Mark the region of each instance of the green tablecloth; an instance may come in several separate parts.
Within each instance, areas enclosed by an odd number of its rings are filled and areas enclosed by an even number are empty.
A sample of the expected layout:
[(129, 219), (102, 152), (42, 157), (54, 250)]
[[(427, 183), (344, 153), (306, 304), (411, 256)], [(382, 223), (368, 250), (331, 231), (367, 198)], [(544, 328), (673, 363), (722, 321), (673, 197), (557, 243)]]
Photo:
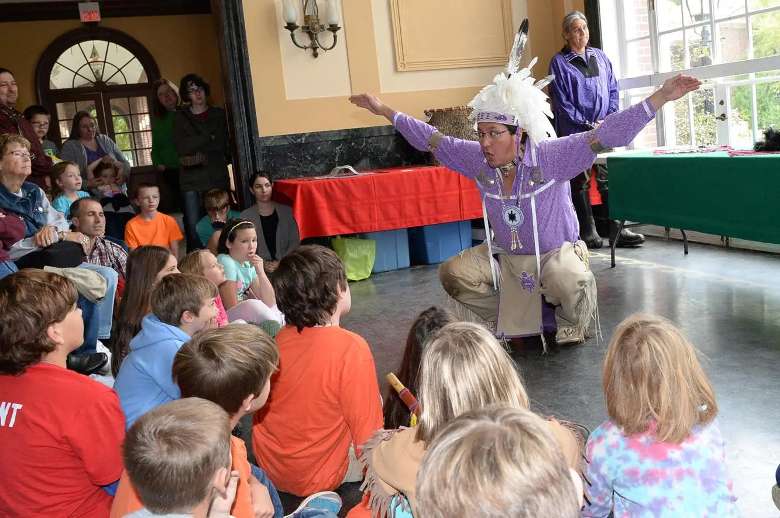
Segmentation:
[(648, 151), (634, 154), (607, 157), (609, 181), (609, 212), (612, 219), (632, 221), (770, 243), (780, 243), (780, 155), (761, 155), (729, 157), (725, 152), (655, 155)]

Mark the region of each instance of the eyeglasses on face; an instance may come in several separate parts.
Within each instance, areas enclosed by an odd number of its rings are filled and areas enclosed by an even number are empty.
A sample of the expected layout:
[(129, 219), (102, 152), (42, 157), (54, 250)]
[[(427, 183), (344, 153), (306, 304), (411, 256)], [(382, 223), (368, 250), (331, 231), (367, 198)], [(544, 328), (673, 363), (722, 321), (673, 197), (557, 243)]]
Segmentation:
[(19, 150), (15, 150), (8, 153), (6, 153), (14, 156), (22, 160), (28, 160), (33, 161), (36, 157), (37, 156), (26, 151)]
[(492, 130), (487, 132), (475, 131), (474, 135), (477, 139), (477, 140), (481, 141), (488, 137), (492, 140), (497, 138), (501, 135), (508, 132), (508, 130), (496, 131), (498, 130)]

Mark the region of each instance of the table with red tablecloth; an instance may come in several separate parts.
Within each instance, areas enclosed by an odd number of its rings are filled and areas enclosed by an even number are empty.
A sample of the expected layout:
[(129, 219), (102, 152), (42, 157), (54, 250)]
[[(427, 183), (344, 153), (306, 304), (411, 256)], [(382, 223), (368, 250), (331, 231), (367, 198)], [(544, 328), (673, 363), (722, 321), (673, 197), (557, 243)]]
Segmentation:
[(442, 166), (423, 166), (365, 171), (356, 176), (317, 178), (303, 178), (279, 180), (274, 183), (274, 197), (277, 201), (290, 205), (299, 228), (301, 238), (338, 235), (399, 229), (479, 218), (482, 214), (480, 194), (473, 181)]

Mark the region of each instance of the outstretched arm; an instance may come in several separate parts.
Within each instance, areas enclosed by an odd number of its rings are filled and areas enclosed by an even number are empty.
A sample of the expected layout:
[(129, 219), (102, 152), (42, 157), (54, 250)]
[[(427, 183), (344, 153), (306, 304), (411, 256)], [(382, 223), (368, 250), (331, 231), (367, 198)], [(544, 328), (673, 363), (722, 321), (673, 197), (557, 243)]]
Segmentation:
[(584, 170), (590, 168), (598, 153), (606, 149), (628, 145), (636, 136), (652, 119), (657, 111), (666, 103), (680, 98), (692, 91), (698, 89), (701, 83), (698, 79), (688, 76), (678, 75), (667, 80), (661, 88), (642, 102), (608, 116), (598, 128), (594, 130), (540, 143), (540, 165), (546, 176), (560, 180), (571, 179)]
[(467, 176), (472, 177), (476, 175), (483, 160), (483, 156), (479, 144), (474, 141), (459, 139), (445, 136), (432, 126), (395, 110), (385, 105), (376, 97), (370, 94), (361, 94), (350, 97), (350, 102), (375, 114), (387, 118), (409, 143), (418, 150), (432, 152), (439, 161), (446, 166)]

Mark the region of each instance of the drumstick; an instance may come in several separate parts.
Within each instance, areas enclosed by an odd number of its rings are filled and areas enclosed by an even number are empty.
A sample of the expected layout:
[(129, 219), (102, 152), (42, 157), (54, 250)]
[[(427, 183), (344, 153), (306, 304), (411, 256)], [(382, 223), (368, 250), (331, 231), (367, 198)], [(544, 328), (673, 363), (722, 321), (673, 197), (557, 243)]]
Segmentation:
[(419, 417), (420, 408), (417, 400), (410, 390), (404, 386), (392, 371), (385, 376), (388, 382), (396, 391), (403, 402), (412, 413)]

